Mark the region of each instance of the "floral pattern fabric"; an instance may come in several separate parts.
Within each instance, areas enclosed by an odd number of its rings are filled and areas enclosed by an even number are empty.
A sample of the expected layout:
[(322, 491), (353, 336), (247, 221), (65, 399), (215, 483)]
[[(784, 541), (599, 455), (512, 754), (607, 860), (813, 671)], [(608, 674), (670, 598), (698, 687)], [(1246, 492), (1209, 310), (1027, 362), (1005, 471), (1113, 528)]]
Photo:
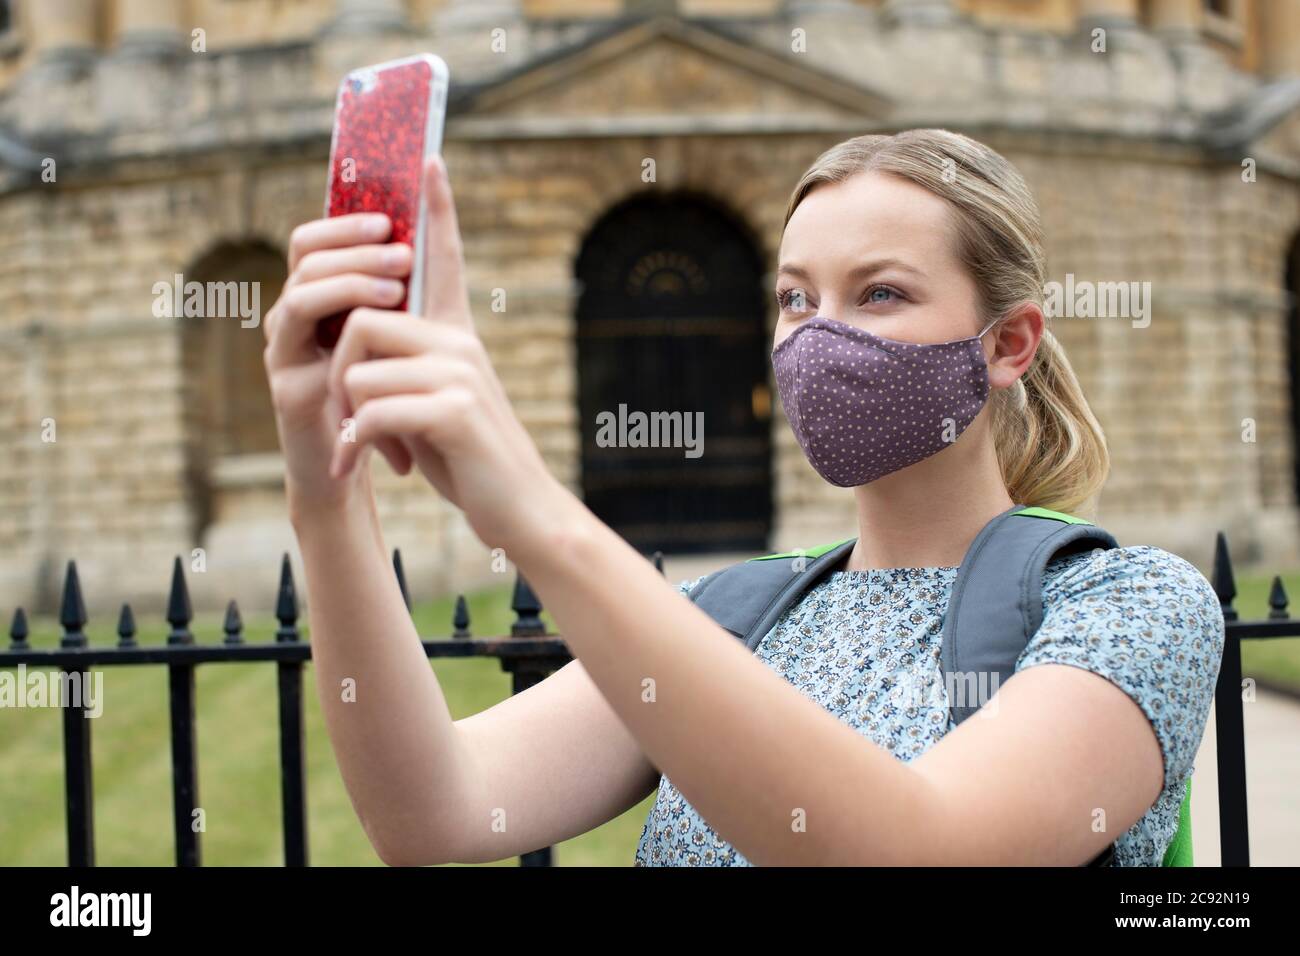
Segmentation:
[[(1155, 547), (1135, 546), (1104, 551), (1082, 552), (1053, 560), (1044, 571), (1042, 624), (1017, 661), (1016, 672), (1040, 664), (1067, 664), (1106, 677), (1139, 705), (1154, 729), (1164, 761), (1164, 786), (1152, 807), (1115, 842), (1115, 866), (1159, 866), (1176, 830), (1180, 806), (1212, 702), (1224, 640), (1224, 623), (1217, 597), (1203, 575), (1187, 561)], [(832, 572), (788, 610), (761, 642), (756, 654), (792, 685), (880, 747), (904, 762), (916, 759), (953, 728), (940, 668), (942, 618), (958, 568), (931, 567)], [(750, 863), (710, 827), (664, 775), (636, 848), (635, 865), (704, 866), (746, 866)], [(678, 585), (687, 594), (699, 579)]]

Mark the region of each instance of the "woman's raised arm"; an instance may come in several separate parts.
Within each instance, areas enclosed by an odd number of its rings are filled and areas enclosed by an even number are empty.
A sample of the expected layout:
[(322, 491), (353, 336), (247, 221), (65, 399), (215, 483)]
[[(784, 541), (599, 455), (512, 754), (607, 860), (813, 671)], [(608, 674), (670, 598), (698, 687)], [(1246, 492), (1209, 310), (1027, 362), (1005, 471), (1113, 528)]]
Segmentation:
[[(286, 467), (286, 490), (305, 568), (313, 661), (326, 724), (348, 792), (372, 844), (387, 863), (414, 863), (498, 859), (539, 847), (583, 831), (626, 809), (654, 785), (653, 769), (578, 664), (572, 664), (520, 696), (455, 724), (404, 604), (383, 543), (367, 468), (337, 479), (329, 474), (330, 455), (349, 410), (326, 386), (330, 359), (314, 345), (315, 322), (335, 312), (399, 302), (412, 257), (408, 246), (383, 243), (390, 231), (385, 216), (357, 215), (308, 223), (295, 231), (289, 252), (290, 279), (263, 326), (268, 339), (264, 355)], [(397, 470), (404, 474), (424, 454), (417, 444), (393, 439), (377, 445)]]

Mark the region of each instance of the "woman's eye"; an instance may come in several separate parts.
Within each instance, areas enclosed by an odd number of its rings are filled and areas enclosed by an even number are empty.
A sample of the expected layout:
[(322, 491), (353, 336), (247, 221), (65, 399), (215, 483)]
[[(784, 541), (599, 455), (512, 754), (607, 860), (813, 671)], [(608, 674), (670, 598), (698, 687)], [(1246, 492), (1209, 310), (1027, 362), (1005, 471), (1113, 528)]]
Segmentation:
[(806, 293), (803, 289), (795, 288), (777, 292), (776, 297), (779, 307), (783, 310), (795, 312), (805, 311), (808, 307)]
[(900, 299), (901, 295), (895, 290), (887, 286), (875, 286), (868, 290), (866, 299), (867, 303), (884, 304)]

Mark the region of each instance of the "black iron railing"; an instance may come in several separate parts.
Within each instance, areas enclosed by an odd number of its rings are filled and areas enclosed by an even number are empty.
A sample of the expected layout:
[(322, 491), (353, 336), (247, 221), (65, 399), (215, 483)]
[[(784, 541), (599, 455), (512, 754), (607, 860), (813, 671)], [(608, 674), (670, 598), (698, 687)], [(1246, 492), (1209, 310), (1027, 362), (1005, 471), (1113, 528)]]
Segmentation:
[[(107, 666), (160, 665), (168, 667), (175, 859), (178, 866), (198, 866), (202, 862), (200, 830), (193, 825), (199, 804), (197, 764), (195, 670), (201, 664), (272, 661), (278, 670), (278, 708), (283, 845), (286, 866), (308, 865), (303, 704), (303, 665), (312, 655), (298, 630), (299, 607), (289, 557), (283, 556), (275, 608), (278, 625), (273, 643), (246, 644), (239, 609), (233, 600), (226, 609), (221, 643), (200, 644), (189, 628), (193, 613), (180, 557), (175, 558), (166, 613), (170, 628), (164, 645), (144, 646), (136, 642), (134, 616), (129, 605), (121, 606), (115, 646), (90, 646), (84, 631), (87, 618), (75, 562), (69, 562), (64, 581), (60, 615), (62, 634), (57, 650), (31, 648), (27, 619), (21, 607), (13, 615), (9, 649), (0, 650), (0, 668), (24, 665), (73, 676), (84, 685), (92, 669)], [(512, 694), (525, 690), (571, 659), (561, 639), (546, 633), (539, 602), (521, 575), (516, 581), (512, 603), (515, 618), (508, 637), (481, 639), (471, 637), (468, 607), (463, 595), (455, 601), (450, 639), (421, 640), (428, 657), (495, 657), (512, 677)], [(74, 866), (94, 866), (95, 853), (90, 720), (84, 718), (81, 707), (62, 694), (68, 864)], [(521, 855), (522, 866), (550, 866), (551, 847)], [(394, 566), (407, 608), (411, 606), (399, 552), (394, 552)]]
[(1220, 602), (1225, 622), (1224, 652), (1215, 693), (1216, 740), (1221, 859), (1221, 866), (1250, 866), (1244, 727), (1244, 689), (1240, 641), (1300, 637), (1300, 620), (1289, 618), (1288, 599), (1280, 577), (1273, 577), (1268, 600), (1270, 609), (1266, 620), (1241, 621), (1233, 605), (1237, 592), (1225, 535), (1221, 531), (1217, 536), (1211, 582)]
[[(282, 561), (275, 611), (278, 623), (274, 643), (250, 644), (243, 641), (240, 613), (234, 600), (227, 607), (220, 644), (198, 644), (189, 628), (193, 615), (180, 557), (174, 562), (166, 619), (170, 626), (165, 645), (139, 646), (131, 606), (122, 605), (114, 646), (89, 646), (84, 630), (87, 619), (75, 562), (68, 562), (59, 620), (63, 631), (57, 650), (30, 647), (27, 620), (21, 607), (13, 615), (8, 649), (0, 649), (0, 668), (23, 666), (53, 669), (86, 682), (91, 669), (106, 666), (159, 665), (168, 667), (172, 762), (173, 816), (177, 866), (198, 866), (202, 861), (199, 829), (192, 825), (198, 803), (197, 773), (195, 671), (200, 664), (265, 661), (277, 666), (283, 841), (286, 865), (308, 865), (303, 707), (303, 665), (312, 656), (297, 627), (299, 607), (288, 555)], [(1241, 621), (1233, 605), (1236, 589), (1225, 536), (1218, 534), (1211, 580), (1224, 614), (1226, 641), (1215, 694), (1221, 855), (1223, 866), (1249, 866), (1241, 640), (1300, 638), (1300, 620), (1289, 618), (1287, 597), (1279, 576), (1273, 579), (1267, 620)], [(511, 606), (516, 616), (508, 637), (472, 638), (465, 597), (456, 598), (450, 638), (421, 641), (428, 657), (494, 657), (512, 677), (512, 694), (529, 688), (571, 659), (563, 640), (546, 632), (538, 600), (521, 575), (516, 580)], [(77, 866), (95, 865), (94, 816), (91, 762), (91, 722), (64, 697), (63, 717), (68, 863)], [(550, 866), (553, 858), (550, 846), (520, 856), (522, 866)], [(393, 564), (408, 610), (410, 601), (399, 552), (394, 552)], [(662, 572), (662, 558), (656, 553), (654, 562)]]

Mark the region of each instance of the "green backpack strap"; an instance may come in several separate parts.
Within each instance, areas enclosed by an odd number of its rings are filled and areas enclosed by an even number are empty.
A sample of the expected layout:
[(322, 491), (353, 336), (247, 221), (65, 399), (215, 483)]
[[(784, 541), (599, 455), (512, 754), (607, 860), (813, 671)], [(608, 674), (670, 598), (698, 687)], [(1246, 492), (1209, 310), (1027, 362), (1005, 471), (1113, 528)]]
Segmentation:
[(1193, 858), (1192, 833), (1190, 812), (1191, 778), (1187, 780), (1186, 788), (1180, 808), (1178, 826), (1162, 860), (1162, 867), (1194, 867)]

